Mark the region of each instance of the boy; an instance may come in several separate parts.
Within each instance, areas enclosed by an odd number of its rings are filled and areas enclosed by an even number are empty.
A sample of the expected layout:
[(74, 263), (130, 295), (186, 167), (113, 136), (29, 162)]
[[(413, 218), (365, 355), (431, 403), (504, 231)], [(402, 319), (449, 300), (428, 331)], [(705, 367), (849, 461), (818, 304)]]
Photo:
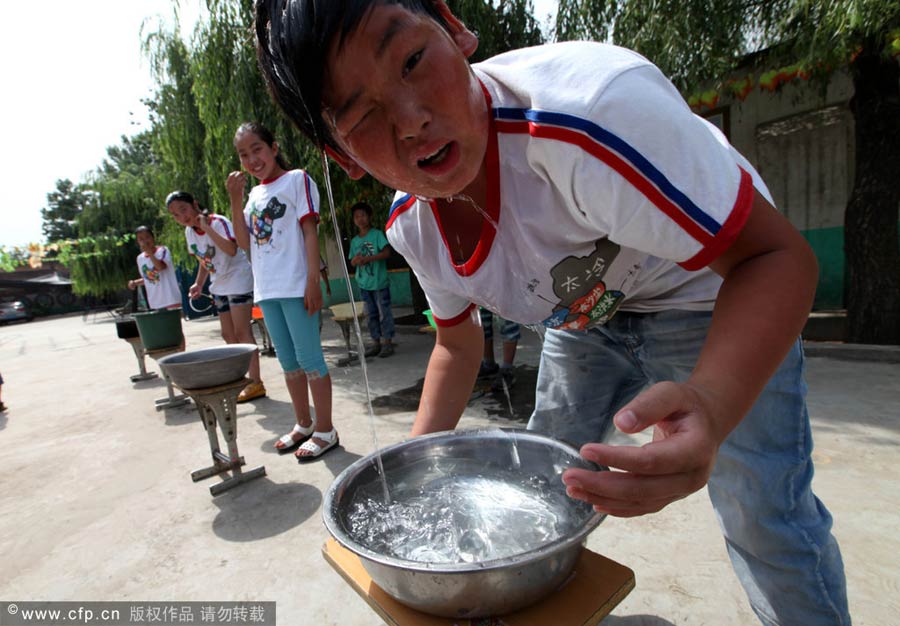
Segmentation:
[(372, 208), (365, 202), (360, 202), (351, 207), (351, 215), (359, 233), (351, 240), (349, 258), (352, 266), (356, 268), (356, 278), (368, 316), (368, 329), (374, 344), (364, 352), (366, 357), (378, 356), (385, 358), (395, 353), (392, 341), (395, 331), (392, 313), (386, 260), (390, 254), (390, 248), (384, 233), (380, 230), (371, 227)]
[[(427, 295), (439, 329), (412, 435), (455, 427), (482, 360), (483, 335), (470, 316), (479, 304), (512, 321), (546, 326), (532, 427), (581, 445), (582, 456), (622, 472), (568, 470), (563, 476), (569, 495), (591, 502), (599, 511), (626, 517), (657, 511), (707, 484), (737, 573), (760, 620), (767, 624), (849, 624), (842, 562), (827, 510), (811, 492), (812, 460), (799, 334), (811, 305), (817, 274), (816, 260), (803, 238), (775, 209), (760, 177), (712, 126), (692, 114), (676, 90), (647, 59), (618, 47), (584, 42), (543, 46), (511, 52), (472, 67), (467, 62), (478, 41), (439, 0), (340, 2), (333, 0), (273, 0), (256, 4), (259, 63), (275, 100), (296, 124), (355, 178), (368, 173), (399, 192), (386, 228), (392, 246), (408, 260)], [(630, 434), (654, 425), (653, 442), (639, 448), (601, 444), (613, 424)]]

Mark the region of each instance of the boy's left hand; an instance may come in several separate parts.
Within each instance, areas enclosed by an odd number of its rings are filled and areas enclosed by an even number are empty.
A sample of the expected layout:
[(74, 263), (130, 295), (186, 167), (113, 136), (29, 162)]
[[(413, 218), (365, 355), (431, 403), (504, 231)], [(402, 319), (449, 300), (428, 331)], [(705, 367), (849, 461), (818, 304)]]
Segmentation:
[(666, 382), (657, 384), (640, 394), (618, 412), (614, 419), (616, 426), (623, 432), (632, 434), (654, 425), (653, 441), (639, 447), (589, 443), (580, 448), (584, 459), (622, 471), (594, 471), (575, 469), (568, 470), (562, 475), (569, 496), (591, 503), (597, 511), (620, 517), (631, 517), (657, 512), (674, 501), (685, 497), (705, 486), (715, 464), (718, 448), (728, 433), (721, 433), (716, 418), (716, 401), (712, 393), (696, 385)]

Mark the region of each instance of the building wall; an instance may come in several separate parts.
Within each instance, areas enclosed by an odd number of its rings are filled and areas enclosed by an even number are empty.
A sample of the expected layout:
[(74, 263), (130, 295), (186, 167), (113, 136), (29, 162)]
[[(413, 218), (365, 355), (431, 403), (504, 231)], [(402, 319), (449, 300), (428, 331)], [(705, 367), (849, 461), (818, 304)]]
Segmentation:
[(843, 308), (845, 265), (843, 249), (843, 232), (844, 212), (852, 187), (854, 171), (854, 126), (848, 104), (853, 92), (851, 79), (844, 73), (837, 73), (823, 94), (804, 80), (796, 79), (774, 94), (755, 88), (744, 101), (733, 100), (709, 113), (722, 115), (719, 120), (733, 145), (757, 168), (768, 186), (776, 205), (804, 235), (811, 245), (819, 261), (820, 275), (814, 308), (822, 310)]

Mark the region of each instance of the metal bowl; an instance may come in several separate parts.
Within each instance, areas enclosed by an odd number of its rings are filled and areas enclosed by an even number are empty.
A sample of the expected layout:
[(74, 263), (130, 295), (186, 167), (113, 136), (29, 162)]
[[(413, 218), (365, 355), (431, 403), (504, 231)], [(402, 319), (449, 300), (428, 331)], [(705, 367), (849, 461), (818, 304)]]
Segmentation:
[[(356, 461), (338, 476), (326, 494), (323, 513), (325, 526), (338, 543), (359, 556), (364, 567), (376, 584), (401, 603), (430, 614), (461, 619), (505, 614), (537, 602), (564, 584), (572, 572), (586, 537), (605, 518), (587, 503), (567, 497), (560, 475), (566, 468), (604, 469), (581, 458), (575, 448), (563, 442), (528, 430), (496, 429), (445, 432), (414, 438), (385, 448)], [(392, 503), (407, 511), (421, 511), (422, 520), (404, 520), (402, 524), (389, 517), (383, 534), (394, 536), (400, 526), (416, 528), (416, 523), (443, 525), (445, 535), (431, 534), (440, 545), (456, 542), (460, 550), (468, 532), (456, 521), (458, 513), (491, 501), (490, 507), (504, 506), (507, 500), (493, 495), (510, 489), (522, 491), (524, 502), (552, 512), (551, 518), (560, 520), (557, 531), (542, 539), (531, 535), (524, 551), (470, 562), (441, 560), (435, 563), (433, 552), (425, 547), (426, 560), (404, 552), (410, 545), (406, 536), (393, 542), (359, 527), (383, 512), (385, 500), (377, 463), (379, 453)], [(466, 486), (461, 498), (441, 514), (428, 506), (404, 508), (404, 498), (413, 503), (418, 494), (427, 496), (453, 483)], [(531, 517), (512, 517), (490, 531), (483, 544), (492, 546), (505, 543), (509, 534), (530, 535)], [(487, 481), (487, 491), (470, 489), (474, 481)], [(532, 497), (528, 485), (535, 487)]]
[(252, 356), (258, 349), (255, 344), (229, 344), (224, 346), (182, 352), (163, 357), (158, 360), (160, 366), (176, 385), (183, 389), (197, 389), (214, 387), (232, 382), (242, 378), (247, 374)]

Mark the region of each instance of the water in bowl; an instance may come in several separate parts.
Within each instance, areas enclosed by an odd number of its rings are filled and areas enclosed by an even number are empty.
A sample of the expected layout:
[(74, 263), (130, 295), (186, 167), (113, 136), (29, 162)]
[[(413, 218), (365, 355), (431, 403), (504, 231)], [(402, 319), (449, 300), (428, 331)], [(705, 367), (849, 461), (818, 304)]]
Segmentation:
[[(354, 493), (345, 523), (350, 535), (373, 552), (412, 561), (440, 564), (455, 563), (477, 563), (514, 556), (530, 551), (574, 532), (582, 519), (579, 505), (567, 497), (561, 488), (551, 488), (550, 480), (561, 485), (556, 477), (530, 476), (520, 471), (500, 470), (482, 474), (483, 462), (442, 459), (439, 465), (430, 460), (413, 472), (403, 472), (411, 478), (391, 480), (391, 500), (385, 503), (376, 481)], [(590, 515), (589, 506), (583, 515)]]

